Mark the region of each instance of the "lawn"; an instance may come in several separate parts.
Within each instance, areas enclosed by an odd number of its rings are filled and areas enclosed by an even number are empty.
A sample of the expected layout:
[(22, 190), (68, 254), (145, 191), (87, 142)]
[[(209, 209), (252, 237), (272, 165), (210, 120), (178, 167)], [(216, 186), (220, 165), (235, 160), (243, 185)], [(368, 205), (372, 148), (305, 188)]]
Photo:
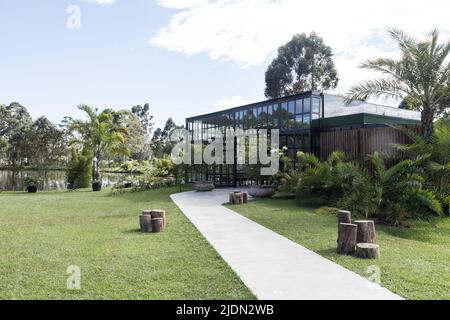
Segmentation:
[(408, 299), (450, 299), (450, 217), (435, 220), (435, 227), (429, 223), (417, 221), (407, 221), (411, 228), (401, 228), (382, 226), (377, 225), (378, 243), (381, 247), (381, 258), (377, 260), (366, 260), (336, 254), (337, 220), (334, 216), (316, 214), (312, 208), (299, 207), (293, 200), (260, 199), (243, 206), (231, 206), (229, 207), (256, 222), (304, 246), (333, 261), (364, 276), (368, 277), (372, 274), (367, 272), (369, 266), (374, 265), (379, 266), (381, 273), (381, 285)]
[[(0, 299), (253, 299), (254, 297), (236, 275), (172, 202), (168, 196), (177, 189), (161, 189), (147, 192), (112, 195), (108, 190), (98, 193), (83, 191), (28, 194), (24, 193), (0, 193)], [(142, 209), (158, 208), (167, 210), (168, 230), (159, 234), (143, 234), (139, 232), (139, 214)], [(67, 269), (71, 264), (81, 267), (81, 291), (71, 291), (66, 289)]]

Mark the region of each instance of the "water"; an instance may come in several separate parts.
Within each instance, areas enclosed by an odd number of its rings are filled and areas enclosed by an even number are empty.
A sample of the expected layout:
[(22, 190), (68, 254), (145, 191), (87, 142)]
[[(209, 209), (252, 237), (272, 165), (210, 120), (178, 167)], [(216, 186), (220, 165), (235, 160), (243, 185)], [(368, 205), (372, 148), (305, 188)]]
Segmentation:
[[(64, 171), (28, 171), (24, 170), (20, 171), (4, 170), (0, 170), (0, 190), (13, 191), (24, 191), (26, 188), (23, 182), (23, 179), (28, 176), (34, 177), (38, 177), (40, 181), (39, 186), (39, 190), (51, 191), (52, 190), (63, 190), (67, 188), (66, 176)], [(102, 176), (102, 186), (106, 187), (114, 185), (119, 179), (123, 175), (121, 174), (103, 173)]]

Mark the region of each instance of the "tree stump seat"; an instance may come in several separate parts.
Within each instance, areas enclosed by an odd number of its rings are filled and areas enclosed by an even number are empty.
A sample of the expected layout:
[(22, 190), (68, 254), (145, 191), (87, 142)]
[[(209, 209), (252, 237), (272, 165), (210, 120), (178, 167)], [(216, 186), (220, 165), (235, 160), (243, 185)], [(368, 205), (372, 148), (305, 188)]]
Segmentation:
[(338, 214), (337, 212), (338, 224), (338, 237), (339, 239), (340, 231), (340, 224), (342, 223), (346, 223), (351, 224), (351, 212), (349, 211), (343, 210), (339, 210)]
[(152, 218), (152, 232), (154, 233), (158, 233), (163, 231), (164, 229), (164, 219), (162, 218)]
[(367, 259), (378, 259), (380, 256), (380, 249), (379, 245), (371, 243), (358, 243), (356, 246), (356, 256), (360, 258)]
[(141, 232), (163, 232), (167, 225), (166, 214), (167, 213), (163, 210), (152, 209), (154, 210), (144, 210), (140, 216), (140, 228)]
[(357, 225), (348, 223), (340, 223), (339, 227), (340, 233), (339, 235), (337, 249), (337, 253), (342, 254), (354, 254), (356, 245), (357, 243)]
[(166, 214), (167, 213), (163, 210), (157, 210), (155, 209), (151, 211), (151, 215), (153, 219), (158, 218), (162, 218), (163, 220), (163, 229), (165, 229), (167, 225)]
[(230, 204), (239, 205), (246, 203), (248, 203), (248, 193), (239, 191), (234, 191), (229, 193), (229, 202)]
[(375, 225), (374, 221), (370, 220), (358, 220), (354, 223), (358, 226), (357, 231), (357, 243), (372, 243), (372, 244), (376, 242), (376, 238)]
[(140, 217), (140, 228), (141, 232), (145, 232), (148, 233), (153, 231), (152, 226), (152, 218), (150, 214), (141, 214)]

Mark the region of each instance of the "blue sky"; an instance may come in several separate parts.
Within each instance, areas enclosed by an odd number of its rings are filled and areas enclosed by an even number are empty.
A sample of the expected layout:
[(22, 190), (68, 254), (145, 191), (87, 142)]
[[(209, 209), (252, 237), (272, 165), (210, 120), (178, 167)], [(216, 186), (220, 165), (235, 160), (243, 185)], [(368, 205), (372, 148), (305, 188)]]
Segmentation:
[[(420, 37), (435, 26), (442, 30), (442, 39), (448, 39), (450, 34), (449, 7), (446, 1), (434, 0), (433, 10), (421, 1), (379, 1), (379, 9), (367, 10), (365, 1), (349, 0), (345, 2), (321, 0), (312, 2), (293, 0), (216, 0), (130, 0), (0, 0), (0, 103), (20, 102), (28, 108), (34, 117), (44, 114), (57, 123), (64, 115), (80, 116), (75, 106), (83, 103), (98, 107), (128, 108), (136, 104), (150, 103), (156, 124), (161, 126), (168, 117), (172, 117), (179, 123), (184, 123), (185, 117), (263, 99), (265, 69), (276, 52), (276, 48), (290, 39), (294, 33), (316, 31), (333, 48), (338, 69), (342, 80), (336, 92), (344, 93), (351, 84), (372, 76), (356, 68), (364, 59), (381, 56), (396, 56), (396, 52), (385, 32), (387, 27), (400, 27)], [(73, 4), (80, 9), (80, 29), (68, 29), (67, 20), (73, 16), (66, 11)]]

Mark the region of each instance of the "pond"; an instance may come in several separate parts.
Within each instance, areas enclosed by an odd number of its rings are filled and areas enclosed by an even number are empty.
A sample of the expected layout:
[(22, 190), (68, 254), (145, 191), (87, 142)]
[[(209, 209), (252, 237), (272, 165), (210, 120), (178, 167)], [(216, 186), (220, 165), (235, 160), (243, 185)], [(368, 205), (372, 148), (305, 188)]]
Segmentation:
[[(26, 176), (39, 177), (40, 183), (39, 189), (48, 191), (53, 190), (62, 190), (67, 188), (67, 184), (65, 175), (65, 171), (30, 171), (24, 170), (20, 171), (6, 170), (0, 170), (0, 190), (11, 191), (24, 191), (25, 187), (23, 180)], [(111, 186), (117, 183), (122, 175), (123, 174), (111, 173), (102, 173), (102, 184), (104, 187)]]

